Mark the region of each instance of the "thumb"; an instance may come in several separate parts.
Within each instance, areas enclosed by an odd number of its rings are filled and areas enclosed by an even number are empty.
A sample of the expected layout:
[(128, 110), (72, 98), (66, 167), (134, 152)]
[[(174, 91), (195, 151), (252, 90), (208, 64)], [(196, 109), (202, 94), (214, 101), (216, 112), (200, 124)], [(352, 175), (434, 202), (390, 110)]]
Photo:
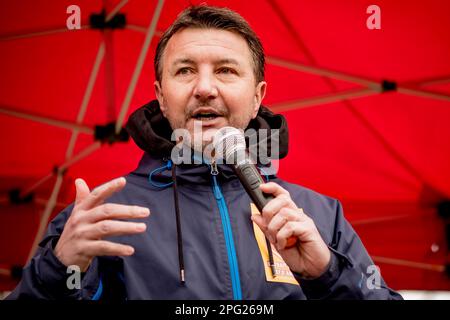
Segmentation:
[(261, 230), (261, 231), (265, 232), (267, 228), (267, 226), (265, 222), (263, 217), (261, 215), (257, 214), (253, 214), (251, 217), (251, 220), (256, 223)]
[(257, 214), (253, 214), (251, 217), (251, 219), (259, 228), (263, 233), (266, 238), (272, 243), (274, 243), (274, 241), (270, 235), (267, 230), (267, 225), (264, 218), (261, 215)]
[(80, 178), (79, 178), (75, 180), (76, 194), (75, 206), (76, 205), (78, 204), (82, 201), (89, 195), (90, 191), (89, 187), (88, 186), (84, 180)]

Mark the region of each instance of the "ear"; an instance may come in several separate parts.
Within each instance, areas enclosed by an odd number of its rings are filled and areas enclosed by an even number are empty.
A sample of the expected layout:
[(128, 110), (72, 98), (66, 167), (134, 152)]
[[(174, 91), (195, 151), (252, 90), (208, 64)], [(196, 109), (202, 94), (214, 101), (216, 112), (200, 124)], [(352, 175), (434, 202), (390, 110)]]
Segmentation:
[(163, 115), (166, 116), (166, 107), (164, 104), (164, 99), (162, 89), (162, 87), (159, 81), (156, 81), (154, 82), (155, 94), (160, 106), (160, 109)]
[(255, 90), (254, 105), (253, 109), (252, 118), (253, 119), (255, 118), (257, 114), (261, 103), (264, 97), (266, 92), (267, 84), (265, 81), (262, 81), (258, 83)]

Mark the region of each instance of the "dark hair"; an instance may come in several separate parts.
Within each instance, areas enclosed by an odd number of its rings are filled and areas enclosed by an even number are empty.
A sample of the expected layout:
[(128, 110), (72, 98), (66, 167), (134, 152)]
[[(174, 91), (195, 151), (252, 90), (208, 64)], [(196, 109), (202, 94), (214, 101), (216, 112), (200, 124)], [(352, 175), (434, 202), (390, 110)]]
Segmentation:
[(168, 42), (174, 34), (186, 28), (210, 28), (224, 30), (236, 33), (243, 37), (247, 43), (251, 52), (253, 61), (254, 73), (257, 83), (264, 80), (265, 57), (263, 48), (261, 42), (254, 31), (250, 27), (246, 20), (237, 13), (227, 8), (213, 7), (215, 6), (198, 5), (200, 6), (191, 6), (180, 13), (177, 18), (167, 30), (163, 34), (158, 43), (154, 60), (154, 67), (156, 80), (161, 82), (162, 76), (162, 68), (161, 61)]

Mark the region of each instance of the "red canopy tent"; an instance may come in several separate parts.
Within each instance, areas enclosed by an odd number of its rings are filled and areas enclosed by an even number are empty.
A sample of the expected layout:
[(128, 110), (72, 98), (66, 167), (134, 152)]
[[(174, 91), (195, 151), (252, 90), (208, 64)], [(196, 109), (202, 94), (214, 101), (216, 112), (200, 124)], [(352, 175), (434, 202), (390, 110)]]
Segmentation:
[[(131, 112), (153, 98), (153, 55), (160, 35), (182, 9), (192, 3), (205, 3), (232, 8), (248, 20), (262, 40), (267, 54), (268, 93), (264, 102), (274, 111), (286, 115), (290, 128), (290, 151), (288, 157), (280, 162), (280, 177), (342, 200), (347, 217), (356, 229), (389, 285), (396, 289), (450, 289), (448, 270), (448, 200), (450, 196), (450, 27), (450, 2), (436, 0), (421, 2), (378, 0), (377, 4), (381, 10), (381, 30), (371, 30), (366, 27), (367, 8), (373, 1), (294, 1), (268, 0), (255, 2), (233, 1), (182, 1), (106, 0), (48, 1), (10, 1), (0, 3), (0, 124), (2, 156), (0, 160), (0, 291), (12, 289), (17, 281), (14, 277), (33, 251), (49, 220), (74, 199), (73, 180), (78, 177), (84, 177), (90, 186), (97, 185), (134, 169), (142, 153), (132, 141), (124, 142), (119, 132)], [(81, 11), (81, 30), (67, 30), (67, 6), (77, 4)]]

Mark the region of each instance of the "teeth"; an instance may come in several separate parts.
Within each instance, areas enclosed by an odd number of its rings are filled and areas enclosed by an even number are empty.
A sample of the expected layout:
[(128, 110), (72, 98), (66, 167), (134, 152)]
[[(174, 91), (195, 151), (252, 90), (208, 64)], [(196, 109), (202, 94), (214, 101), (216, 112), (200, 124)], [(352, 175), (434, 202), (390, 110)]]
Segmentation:
[(218, 115), (210, 113), (201, 113), (194, 116), (196, 118), (216, 118)]

